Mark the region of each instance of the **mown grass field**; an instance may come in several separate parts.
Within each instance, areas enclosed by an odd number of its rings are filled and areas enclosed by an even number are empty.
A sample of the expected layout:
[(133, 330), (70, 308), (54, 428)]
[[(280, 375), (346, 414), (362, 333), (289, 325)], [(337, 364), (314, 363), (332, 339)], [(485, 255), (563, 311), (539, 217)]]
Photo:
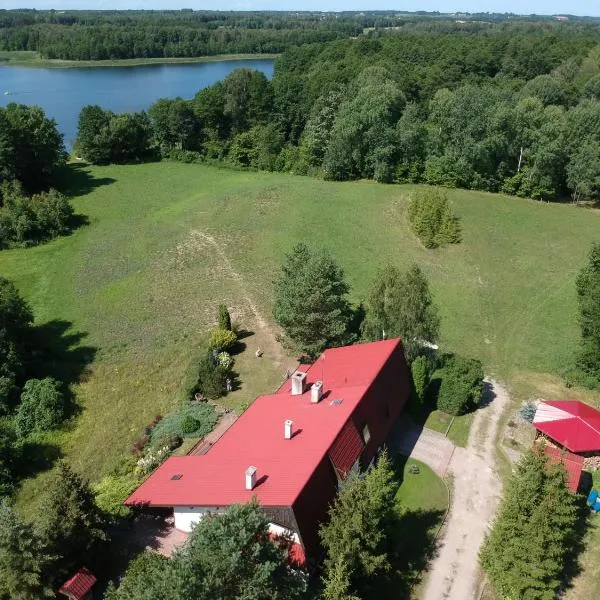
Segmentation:
[[(385, 186), (370, 182), (334, 183), (283, 174), (239, 172), (198, 165), (155, 163), (142, 165), (98, 167), (72, 166), (68, 179), (77, 212), (87, 216), (90, 222), (72, 235), (35, 248), (0, 252), (0, 274), (13, 280), (32, 305), (38, 324), (54, 322), (66, 347), (88, 346), (95, 354), (88, 373), (75, 389), (82, 411), (72, 428), (46, 439), (94, 481), (110, 469), (156, 412), (164, 412), (176, 402), (185, 371), (213, 320), (217, 304), (226, 300), (242, 328), (257, 330), (257, 310), (269, 326), (271, 319), (273, 280), (285, 252), (302, 239), (328, 248), (346, 271), (354, 302), (363, 299), (376, 269), (388, 261), (403, 267), (417, 261), (427, 274), (442, 317), (442, 349), (482, 358), (488, 371), (510, 382), (530, 373), (557, 373), (571, 362), (577, 341), (574, 279), (593, 241), (600, 238), (599, 212), (566, 205), (555, 205), (485, 193), (454, 191), (448, 192), (463, 225), (463, 243), (433, 251), (424, 249), (408, 230), (404, 208), (411, 186)], [(290, 357), (265, 356), (259, 363), (252, 350), (261, 343), (260, 332), (244, 340), (250, 350), (237, 357), (243, 388), (226, 400), (232, 407), (241, 406), (260, 393), (276, 388)], [(25, 482), (20, 497), (22, 506), (33, 506), (44, 476)]]

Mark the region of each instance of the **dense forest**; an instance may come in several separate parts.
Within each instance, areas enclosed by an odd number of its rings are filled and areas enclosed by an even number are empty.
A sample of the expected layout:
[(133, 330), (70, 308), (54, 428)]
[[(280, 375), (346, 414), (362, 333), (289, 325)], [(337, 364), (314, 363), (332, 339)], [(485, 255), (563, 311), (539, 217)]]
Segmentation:
[[(184, 10), (176, 11), (74, 11), (0, 10), (0, 51), (37, 51), (46, 59), (95, 60), (205, 56), (228, 53), (279, 53), (290, 47), (303, 44), (353, 38), (367, 32), (440, 32), (475, 27), (490, 31), (496, 22), (511, 28), (515, 22), (528, 23), (535, 29), (542, 25), (553, 26), (552, 17), (525, 17), (506, 14), (477, 14), (401, 13), (390, 11), (347, 12), (339, 13), (309, 12), (229, 12)], [(581, 28), (597, 23), (599, 19), (570, 17), (568, 25), (573, 27), (572, 31), (579, 33)]]
[(570, 196), (575, 200), (600, 198), (600, 27), (588, 24), (536, 23), (469, 24), (446, 31), (446, 25), (437, 23), (405, 33), (374, 31), (356, 38), (289, 48), (277, 60), (272, 82), (260, 73), (241, 69), (215, 85), (199, 91), (193, 100), (161, 99), (145, 113), (118, 116), (90, 106), (81, 112), (77, 150), (86, 159), (99, 164), (143, 159), (153, 153), (183, 161), (224, 160), (235, 166), (315, 175), (335, 180), (371, 178), (381, 182), (417, 182), (506, 193), (548, 199)]

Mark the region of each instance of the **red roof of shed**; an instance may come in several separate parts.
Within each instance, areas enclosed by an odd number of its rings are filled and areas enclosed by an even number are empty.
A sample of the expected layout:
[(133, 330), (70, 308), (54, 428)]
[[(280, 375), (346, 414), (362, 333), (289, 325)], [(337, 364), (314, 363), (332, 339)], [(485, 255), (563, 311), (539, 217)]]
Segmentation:
[[(363, 443), (356, 428), (346, 424), (370, 386), (401, 341), (395, 339), (326, 350), (316, 362), (306, 368), (308, 385), (318, 380), (323, 380), (324, 398), (317, 404), (310, 403), (310, 389), (302, 395), (292, 396), (289, 379), (275, 394), (258, 397), (206, 455), (170, 457), (125, 501), (127, 505), (146, 504), (154, 506), (226, 506), (251, 500), (254, 495), (263, 506), (291, 506), (326, 453), (334, 445), (336, 461), (343, 470), (356, 460), (356, 442)], [(245, 471), (251, 465), (257, 468), (257, 484), (253, 490), (246, 490), (244, 483)], [(292, 420), (295, 434), (290, 440), (284, 439), (284, 422), (287, 418)], [(173, 475), (182, 475), (176, 481)]]
[(75, 599), (79, 600), (83, 598), (91, 591), (97, 580), (95, 576), (86, 568), (82, 567), (79, 571), (72, 576), (59, 590), (58, 592)]
[(579, 486), (584, 463), (583, 457), (577, 455), (551, 446), (546, 445), (544, 451), (548, 459), (548, 464), (553, 465), (558, 463), (562, 463), (565, 469), (567, 476), (567, 486), (573, 493), (577, 493)]
[(579, 401), (544, 401), (539, 404), (533, 422), (534, 427), (574, 453), (600, 450), (600, 411)]

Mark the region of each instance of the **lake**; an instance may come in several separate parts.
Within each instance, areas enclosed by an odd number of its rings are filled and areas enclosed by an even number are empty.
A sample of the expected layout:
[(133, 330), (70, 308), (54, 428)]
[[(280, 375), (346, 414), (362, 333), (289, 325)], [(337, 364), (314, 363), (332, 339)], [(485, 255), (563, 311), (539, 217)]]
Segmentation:
[(232, 71), (241, 67), (259, 70), (272, 78), (274, 63), (273, 59), (253, 59), (249, 60), (228, 60), (190, 64), (166, 64), (120, 67), (66, 68), (49, 68), (0, 66), (0, 107), (12, 102), (41, 106), (48, 116), (55, 119), (59, 129), (64, 135), (66, 147), (71, 148), (76, 136), (78, 115), (83, 106), (93, 104), (118, 112), (145, 110), (159, 98), (174, 97), (192, 98), (199, 89), (209, 86), (224, 78)]

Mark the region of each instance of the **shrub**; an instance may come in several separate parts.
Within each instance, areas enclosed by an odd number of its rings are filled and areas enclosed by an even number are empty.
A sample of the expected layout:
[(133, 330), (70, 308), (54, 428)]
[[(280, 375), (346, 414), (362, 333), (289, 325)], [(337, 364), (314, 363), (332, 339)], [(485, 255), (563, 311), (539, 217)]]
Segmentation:
[(201, 423), (196, 419), (186, 414), (182, 419), (181, 424), (181, 430), (182, 434), (192, 434), (196, 432), (200, 427)]
[(195, 391), (199, 391), (205, 396), (210, 399), (215, 400), (223, 396), (225, 393), (227, 374), (219, 366), (217, 361), (211, 354), (207, 354), (200, 362), (198, 366), (198, 381)]
[(65, 416), (65, 400), (58, 382), (51, 378), (28, 380), (23, 387), (20, 404), (15, 419), (18, 433), (22, 438), (35, 431), (47, 431), (61, 424)]
[(230, 314), (225, 304), (221, 304), (219, 307), (219, 316), (218, 314), (219, 329), (230, 331), (232, 330), (231, 319)]
[(520, 408), (519, 411), (520, 416), (525, 420), (532, 423), (536, 413), (537, 407), (534, 402), (529, 401), (524, 403)]
[(475, 409), (479, 402), (483, 389), (483, 379), (484, 375), (482, 363), (475, 359), (468, 359), (456, 356), (450, 356), (446, 360), (442, 369), (438, 372), (441, 381), (437, 399), (437, 408), (453, 415), (462, 415)]
[(408, 205), (408, 216), (411, 228), (426, 248), (434, 248), (446, 244), (459, 243), (461, 238), (459, 220), (452, 212), (446, 193), (439, 190), (429, 190), (422, 192), (418, 192), (413, 195)]
[(154, 436), (151, 440), (151, 447), (154, 449), (167, 446), (172, 450), (174, 450), (182, 445), (183, 440), (181, 436), (176, 434), (168, 433), (164, 432), (158, 436)]
[(427, 389), (430, 377), (428, 361), (425, 356), (418, 356), (411, 362), (411, 371), (414, 388), (415, 400), (418, 408), (422, 407), (425, 403)]
[[(189, 402), (185, 402), (163, 418), (163, 419), (154, 429), (152, 433), (152, 447), (155, 448), (163, 447), (158, 445), (158, 440), (164, 439), (164, 436), (177, 436), (181, 437), (192, 436), (202, 437), (207, 434), (212, 430), (218, 419), (216, 412), (213, 406), (205, 403), (197, 404), (193, 404)], [(188, 418), (196, 422), (197, 424), (194, 429), (188, 432), (183, 432), (183, 427), (184, 421)], [(172, 446), (169, 442), (165, 441), (164, 446)]]
[(132, 444), (132, 453), (136, 456), (140, 456), (149, 442), (150, 438), (149, 434), (145, 434), (136, 439)]
[(229, 353), (225, 352), (220, 352), (217, 356), (217, 365), (220, 370), (226, 373), (232, 369), (234, 363), (234, 359)]
[(234, 346), (237, 341), (237, 336), (233, 331), (219, 327), (213, 330), (210, 335), (209, 344), (210, 349), (219, 352), (225, 351)]
[(137, 461), (135, 469), (135, 473), (141, 475), (147, 475), (165, 461), (171, 453), (169, 447), (165, 446), (155, 450), (149, 449), (146, 454)]
[(97, 506), (105, 513), (115, 518), (121, 518), (131, 516), (131, 510), (127, 507), (123, 505), (123, 501), (132, 493), (139, 483), (137, 476), (131, 472), (124, 474), (114, 474), (105, 476), (101, 481), (92, 487), (94, 493)]

